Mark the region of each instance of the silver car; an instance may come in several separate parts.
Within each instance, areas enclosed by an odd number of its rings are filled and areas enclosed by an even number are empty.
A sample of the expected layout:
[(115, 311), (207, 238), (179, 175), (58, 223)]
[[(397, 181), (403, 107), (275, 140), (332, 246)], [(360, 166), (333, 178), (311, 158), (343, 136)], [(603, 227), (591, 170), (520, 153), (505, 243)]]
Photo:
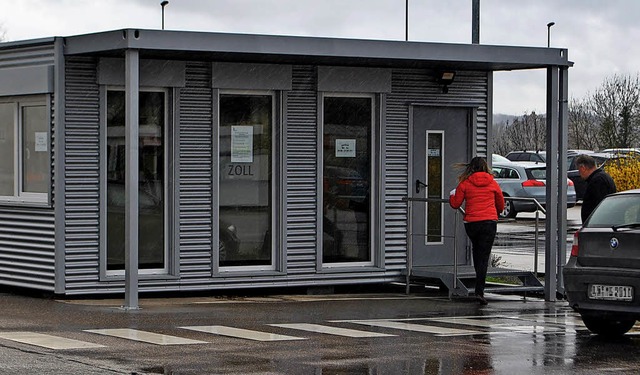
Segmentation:
[(563, 271), (566, 296), (571, 307), (579, 312), (586, 327), (594, 333), (606, 336), (622, 335), (630, 330), (640, 317), (640, 247), (640, 190), (629, 190), (607, 196), (595, 209), (579, 231), (575, 233), (570, 257)]
[[(492, 171), (496, 181), (501, 188), (505, 197), (524, 198), (532, 198), (538, 201), (543, 208), (546, 204), (546, 164), (542, 163), (512, 162), (494, 162), (492, 165)], [(535, 212), (538, 208), (533, 200), (513, 200), (505, 199), (505, 210), (499, 216), (503, 218), (515, 218), (518, 212)], [(573, 207), (576, 202), (576, 194), (572, 180), (567, 179), (567, 207)]]

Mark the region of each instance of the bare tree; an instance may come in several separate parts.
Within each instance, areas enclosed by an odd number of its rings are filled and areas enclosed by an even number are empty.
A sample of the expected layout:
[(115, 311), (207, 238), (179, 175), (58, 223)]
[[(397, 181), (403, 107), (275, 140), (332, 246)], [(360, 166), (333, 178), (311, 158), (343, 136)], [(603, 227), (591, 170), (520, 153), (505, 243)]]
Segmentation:
[(506, 134), (510, 124), (508, 120), (493, 125), (493, 136), (492, 140), (493, 144), (493, 152), (501, 155), (505, 155), (509, 152), (513, 150), (510, 140)]
[(509, 138), (512, 150), (533, 150), (537, 151), (545, 149), (546, 145), (546, 124), (545, 117), (537, 114), (533, 111), (530, 113), (525, 113), (522, 117), (515, 119), (505, 132), (505, 136)]
[(604, 148), (598, 136), (599, 128), (595, 120), (595, 117), (590, 110), (588, 100), (584, 99), (580, 100), (574, 99), (569, 103), (568, 116), (568, 142), (569, 148), (578, 149), (598, 150)]
[(637, 147), (640, 142), (640, 123), (640, 80), (637, 73), (635, 77), (618, 75), (605, 79), (603, 83), (595, 92), (590, 99), (590, 108), (595, 118), (595, 122), (599, 128), (599, 138), (603, 147)]

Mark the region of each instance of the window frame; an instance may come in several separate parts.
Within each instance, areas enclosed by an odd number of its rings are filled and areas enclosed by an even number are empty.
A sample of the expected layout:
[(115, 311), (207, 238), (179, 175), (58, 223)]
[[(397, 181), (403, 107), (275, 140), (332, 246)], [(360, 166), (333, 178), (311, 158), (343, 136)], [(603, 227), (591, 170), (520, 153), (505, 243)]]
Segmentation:
[(317, 266), (319, 270), (338, 271), (356, 267), (376, 267), (378, 261), (375, 245), (377, 241), (376, 237), (377, 215), (376, 206), (377, 199), (369, 198), (369, 221), (368, 225), (369, 235), (369, 260), (353, 262), (324, 262), (323, 235), (324, 231), (323, 222), (323, 208), (325, 204), (323, 196), (324, 164), (324, 142), (325, 120), (324, 116), (325, 106), (325, 98), (362, 98), (369, 99), (371, 106), (370, 142), (369, 146), (370, 160), (370, 170), (369, 193), (371, 198), (377, 196), (377, 176), (376, 169), (377, 163), (376, 154), (377, 150), (376, 146), (378, 125), (381, 120), (379, 94), (373, 93), (343, 92), (328, 91), (319, 93), (318, 98), (318, 170), (317, 193), (318, 199), (317, 236), (318, 240), (316, 244), (317, 252)]
[[(0, 204), (13, 205), (30, 205), (51, 207), (51, 199), (52, 185), (51, 181), (52, 175), (51, 149), (52, 145), (51, 138), (51, 104), (50, 95), (36, 95), (34, 96), (12, 96), (0, 98), (0, 104), (13, 104), (14, 115), (13, 118), (13, 162), (14, 172), (13, 185), (14, 195), (0, 195)], [(24, 171), (23, 153), (24, 147), (24, 136), (23, 109), (28, 107), (45, 107), (45, 112), (47, 120), (46, 124), (47, 142), (46, 157), (47, 161), (46, 177), (48, 181), (47, 186), (47, 191), (43, 193), (26, 192), (23, 187)]]
[[(138, 268), (138, 274), (147, 277), (172, 275), (174, 267), (173, 241), (174, 235), (172, 230), (173, 224), (169, 220), (173, 220), (174, 204), (172, 199), (173, 179), (173, 170), (169, 162), (174, 150), (172, 139), (174, 139), (174, 121), (173, 117), (175, 98), (174, 89), (167, 87), (141, 86), (138, 92), (160, 92), (164, 94), (164, 122), (165, 126), (163, 138), (164, 150), (164, 188), (163, 197), (164, 201), (163, 214), (164, 246), (163, 253), (165, 265), (161, 268)], [(101, 233), (101, 252), (100, 267), (102, 278), (107, 279), (120, 279), (125, 277), (125, 269), (119, 270), (111, 270), (107, 268), (108, 249), (106, 237), (108, 232), (107, 223), (107, 191), (108, 187), (107, 172), (107, 130), (108, 126), (107, 121), (107, 99), (109, 91), (117, 91), (126, 92), (126, 87), (118, 85), (105, 85), (101, 90), (101, 100), (103, 104), (101, 112), (101, 154), (100, 159), (101, 171), (100, 175), (101, 195)]]
[(216, 131), (214, 135), (215, 150), (213, 171), (219, 171), (220, 165), (220, 98), (225, 95), (248, 96), (271, 96), (271, 168), (272, 172), (270, 186), (271, 211), (270, 215), (271, 235), (271, 264), (257, 265), (244, 265), (220, 266), (218, 250), (220, 213), (220, 177), (218, 172), (214, 175), (215, 183), (213, 206), (213, 234), (212, 253), (214, 268), (214, 275), (221, 275), (233, 273), (252, 272), (273, 272), (278, 270), (282, 256), (277, 253), (278, 245), (279, 228), (277, 215), (281, 208), (278, 206), (278, 181), (280, 174), (278, 167), (280, 160), (278, 147), (280, 143), (278, 138), (281, 133), (279, 118), (279, 111), (281, 107), (280, 93), (276, 90), (250, 90), (228, 89), (218, 89), (214, 97)]

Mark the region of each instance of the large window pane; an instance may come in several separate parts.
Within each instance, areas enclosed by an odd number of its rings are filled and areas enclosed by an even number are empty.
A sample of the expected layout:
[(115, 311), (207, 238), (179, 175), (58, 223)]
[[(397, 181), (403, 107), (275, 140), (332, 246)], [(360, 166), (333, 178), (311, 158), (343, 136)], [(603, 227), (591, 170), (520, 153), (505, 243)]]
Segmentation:
[(224, 94), (220, 96), (219, 112), (220, 116), (220, 128), (219, 217), (219, 266), (263, 266), (272, 264), (272, 136), (273, 100), (271, 95), (246, 95)]
[(23, 124), (22, 143), (22, 161), (23, 165), (22, 188), (22, 192), (35, 193), (47, 193), (50, 181), (49, 176), (48, 123), (46, 117), (46, 106), (29, 106), (22, 108), (22, 120)]
[(323, 262), (371, 262), (370, 232), (371, 224), (370, 196), (371, 176), (371, 159), (372, 99), (352, 97), (324, 97), (323, 155), (323, 247)]
[(0, 196), (12, 196), (15, 194), (14, 187), (15, 174), (14, 167), (14, 151), (15, 111), (16, 105), (13, 103), (0, 103)]
[[(165, 251), (165, 158), (164, 154), (166, 129), (165, 122), (165, 92), (140, 92), (139, 99), (139, 236), (138, 246), (140, 269), (161, 269), (165, 267), (166, 256)], [(125, 91), (109, 91), (107, 95), (107, 244), (107, 270), (124, 270), (125, 250), (125, 177), (127, 173), (125, 162)]]

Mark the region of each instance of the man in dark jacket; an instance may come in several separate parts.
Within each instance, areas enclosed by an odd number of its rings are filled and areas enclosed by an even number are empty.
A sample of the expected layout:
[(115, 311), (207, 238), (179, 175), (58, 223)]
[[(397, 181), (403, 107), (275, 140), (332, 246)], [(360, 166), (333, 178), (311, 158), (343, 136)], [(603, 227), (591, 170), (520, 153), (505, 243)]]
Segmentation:
[(587, 186), (585, 192), (581, 209), (581, 217), (583, 224), (598, 204), (608, 195), (616, 192), (616, 186), (611, 176), (601, 169), (596, 167), (596, 163), (594, 158), (588, 155), (583, 155), (576, 157), (576, 164), (581, 177), (587, 182)]

